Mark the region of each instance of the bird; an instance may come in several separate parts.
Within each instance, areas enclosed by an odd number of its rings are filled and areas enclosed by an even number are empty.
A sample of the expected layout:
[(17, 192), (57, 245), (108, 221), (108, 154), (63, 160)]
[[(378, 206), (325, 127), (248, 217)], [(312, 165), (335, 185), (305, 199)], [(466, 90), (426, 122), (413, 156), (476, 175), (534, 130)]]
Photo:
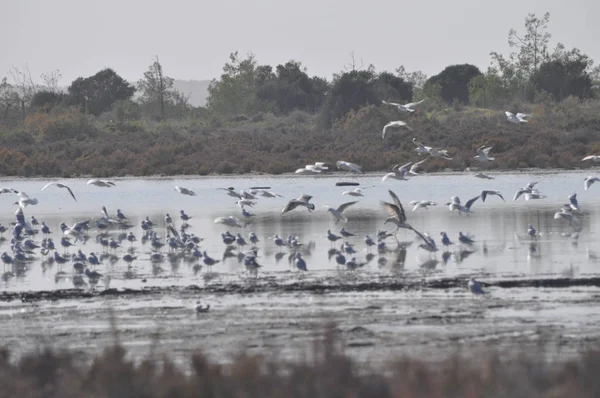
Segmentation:
[(342, 195), (357, 196), (364, 196), (361, 188), (356, 188), (353, 190), (344, 191), (343, 190)]
[(0, 194), (5, 193), (16, 193), (20, 192), (16, 190), (11, 188), (0, 188)]
[(389, 216), (385, 221), (384, 224), (390, 222), (394, 223), (397, 227), (393, 234), (394, 235), (401, 228), (413, 229), (411, 225), (406, 222), (407, 218), (403, 207), (399, 199), (393, 191), (389, 190), (388, 191), (393, 200), (393, 203), (382, 201), (380, 202), (381, 204), (387, 212)]
[(446, 246), (453, 245), (453, 241), (452, 243), (447, 235), (447, 233), (442, 231), (440, 234), (442, 237), (441, 241), (444, 246)]
[(593, 183), (600, 181), (600, 178), (596, 177), (589, 176), (585, 178), (584, 182), (584, 186), (585, 190), (588, 190)]
[(346, 222), (348, 221), (347, 217), (342, 213), (344, 213), (346, 209), (355, 204), (359, 202), (357, 201), (353, 201), (351, 202), (347, 202), (342, 204), (336, 208), (327, 205), (323, 205), (334, 217), (336, 220), (336, 224), (340, 222), (341, 221)]
[(18, 192), (17, 195), (19, 196), (19, 200), (14, 204), (18, 204), (21, 209), (23, 209), (29, 205), (36, 205), (38, 204), (38, 200), (34, 198), (30, 198), (25, 192)]
[(430, 147), (431, 146), (426, 146), (414, 138), (413, 137), (412, 142), (418, 147), (414, 149), (419, 155), (424, 154), (428, 154), (433, 157), (439, 157), (443, 158), (447, 160), (452, 160), (447, 151), (443, 149)]
[(476, 200), (480, 198), (481, 194), (469, 200), (464, 204), (466, 205), (462, 205), (459, 197), (455, 196), (451, 198), (451, 202), (445, 204), (448, 205), (450, 211), (452, 211), (457, 210), (460, 216), (463, 213), (470, 214), (472, 213), (471, 208), (471, 207)]
[(339, 170), (343, 170), (352, 172), (360, 174), (364, 173), (361, 168), (361, 167), (356, 164), (345, 161), (336, 161), (336, 166)]
[(531, 182), (525, 187), (523, 187), (518, 190), (517, 191), (514, 196), (513, 201), (515, 201), (523, 194), (531, 194), (534, 190), (535, 185), (539, 182)]
[(474, 174), (475, 177), (483, 179), (494, 179), (494, 177), (493, 177), (481, 172), (478, 172)]
[(282, 210), (281, 213), (286, 213), (293, 210), (299, 206), (305, 206), (309, 211), (313, 211), (315, 208), (314, 204), (310, 203), (312, 196), (307, 194), (304, 194), (298, 198), (290, 200), (287, 204)]
[(424, 99), (420, 101), (404, 104), (404, 105), (392, 102), (382, 101), (382, 104), (394, 106), (400, 111), (403, 112), (409, 112), (411, 113), (415, 111), (413, 108), (417, 105), (421, 104), (424, 100)]
[(304, 259), (302, 258), (302, 254), (299, 252), (297, 252), (295, 256), (296, 257), (294, 262), (297, 269), (301, 271), (307, 271), (306, 263)]
[(423, 241), (424, 242), (419, 245), (419, 248), (421, 248), (431, 253), (435, 253), (438, 249), (435, 242), (432, 237), (431, 237), (426, 233), (421, 233), (415, 229), (413, 227), (412, 229)]
[(529, 223), (527, 232), (528, 236), (533, 237), (537, 237), (538, 234), (536, 229), (535, 229), (531, 223), (530, 225)]
[(470, 278), (468, 282), (468, 287), (470, 290), (474, 295), (478, 295), (485, 294), (485, 293), (480, 283), (473, 278)]
[(68, 190), (70, 194), (77, 203), (77, 200), (73, 192), (70, 187), (64, 184), (56, 182), (51, 182), (47, 184), (40, 190), (43, 191), (47, 188), (52, 185), (54, 185), (60, 188), (64, 188)]
[(422, 160), (414, 163), (410, 168), (410, 169), (408, 172), (408, 174), (413, 175), (419, 175), (424, 174), (417, 171), (421, 168), (421, 164), (425, 162), (428, 158), (426, 158)]
[(481, 162), (487, 162), (495, 160), (495, 158), (489, 156), (489, 153), (492, 148), (491, 146), (486, 148), (485, 145), (480, 146), (477, 150), (476, 149), (477, 155), (473, 158)]
[(236, 217), (232, 216), (227, 216), (229, 217), (218, 217), (214, 219), (213, 223), (217, 224), (218, 223), (223, 224), (227, 226), (233, 227), (237, 227), (242, 228), (242, 224), (240, 222)]
[(408, 203), (412, 205), (413, 205), (412, 211), (415, 211), (421, 208), (423, 208), (427, 210), (432, 206), (436, 206), (437, 202), (432, 201), (428, 200), (423, 200), (419, 201), (415, 200)]
[(227, 192), (227, 195), (234, 197), (238, 199), (243, 199), (242, 195), (236, 192), (235, 191), (233, 187), (228, 187), (230, 188), (219, 188), (217, 189), (223, 190)]
[(461, 232), (459, 232), (458, 238), (461, 243), (463, 244), (470, 245), (474, 243), (475, 241), (471, 238), (469, 236), (465, 235)]
[(590, 155), (583, 158), (582, 161), (586, 161), (591, 160), (595, 162), (600, 162), (600, 156), (596, 155)]
[(527, 122), (526, 118), (531, 116), (532, 115), (521, 113), (517, 113), (516, 115), (510, 112), (506, 111), (505, 110), (506, 119), (510, 122), (514, 124), (528, 123)]
[(176, 186), (175, 185), (175, 190), (184, 195), (195, 196), (196, 196), (195, 192), (187, 188)]
[(384, 140), (388, 129), (394, 127), (405, 127), (410, 130), (412, 131), (412, 128), (408, 126), (406, 122), (402, 121), (392, 121), (387, 124), (383, 127), (382, 136), (382, 140)]
[(185, 222), (189, 221), (192, 217), (186, 214), (184, 210), (180, 210), (180, 219)]
[(409, 167), (412, 163), (412, 161), (401, 166), (400, 165), (396, 165), (392, 168), (392, 172), (385, 174), (383, 178), (382, 177), (382, 182), (386, 181), (388, 179), (394, 179), (403, 181), (407, 181), (409, 179), (405, 178), (405, 177), (408, 172), (409, 168)]
[(482, 202), (485, 202), (487, 196), (489, 195), (493, 195), (498, 196), (504, 201), (505, 201), (503, 197), (500, 192), (501, 191), (495, 190), (482, 190), (480, 195)]
[(200, 301), (197, 301), (194, 307), (196, 314), (204, 313), (208, 312), (210, 308), (210, 304), (208, 304), (205, 306), (202, 305)]
[(114, 182), (106, 180), (100, 179), (91, 179), (85, 184), (88, 185), (94, 185), (100, 187), (109, 187), (116, 186), (116, 184)]

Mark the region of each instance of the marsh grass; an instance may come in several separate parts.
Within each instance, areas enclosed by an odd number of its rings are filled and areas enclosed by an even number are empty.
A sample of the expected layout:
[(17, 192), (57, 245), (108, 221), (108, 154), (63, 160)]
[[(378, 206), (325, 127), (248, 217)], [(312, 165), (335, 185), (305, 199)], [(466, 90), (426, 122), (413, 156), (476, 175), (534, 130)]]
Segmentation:
[(500, 354), (492, 349), (483, 353), (458, 352), (446, 359), (425, 361), (409, 357), (391, 358), (378, 368), (353, 360), (345, 351), (343, 338), (332, 323), (315, 340), (302, 360), (288, 361), (266, 354), (252, 354), (242, 351), (236, 354), (225, 364), (213, 361), (201, 352), (190, 355), (188, 370), (177, 366), (167, 357), (157, 359), (154, 354), (138, 362), (130, 360), (115, 336), (115, 343), (89, 362), (79, 360), (71, 352), (42, 349), (11, 361), (9, 349), (0, 349), (0, 397), (239, 397), (250, 398), (311, 397), (375, 397), (379, 398), (406, 397), (416, 398), (459, 397), (600, 397), (600, 351), (591, 348), (570, 359), (547, 359), (542, 351), (523, 351), (514, 355)]

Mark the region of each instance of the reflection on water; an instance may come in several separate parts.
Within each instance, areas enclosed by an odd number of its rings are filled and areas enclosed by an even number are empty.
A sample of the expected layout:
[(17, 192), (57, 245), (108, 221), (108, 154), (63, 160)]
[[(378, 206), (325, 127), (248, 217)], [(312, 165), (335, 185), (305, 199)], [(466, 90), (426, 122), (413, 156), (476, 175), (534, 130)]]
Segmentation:
[[(305, 177), (259, 178), (143, 179), (118, 180), (115, 188), (86, 187), (85, 180), (71, 180), (67, 182), (75, 192), (79, 202), (73, 201), (64, 190), (40, 190), (47, 180), (5, 180), (4, 185), (26, 192), (39, 200), (39, 205), (27, 207), (24, 212), (27, 219), (33, 215), (47, 223), (60, 255), (69, 261), (58, 265), (52, 253), (45, 257), (37, 248), (27, 255), (28, 260), (4, 265), (3, 290), (45, 290), (74, 287), (138, 287), (146, 285), (197, 284), (209, 283), (225, 273), (247, 278), (254, 277), (255, 265), (260, 265), (257, 276), (263, 273), (298, 273), (294, 261), (296, 252), (301, 252), (310, 272), (333, 271), (405, 274), (416, 273), (449, 275), (482, 272), (500, 275), (579, 274), (596, 274), (596, 238), (599, 227), (596, 221), (600, 208), (600, 201), (592, 189), (583, 192), (584, 173), (496, 175), (496, 180), (482, 181), (470, 175), (428, 175), (401, 182), (381, 182), (381, 176)], [(387, 189), (393, 189), (405, 204), (412, 200), (433, 200), (440, 204), (427, 210), (411, 211), (411, 206), (406, 206), (408, 221), (413, 227), (432, 236), (438, 245), (438, 252), (430, 253), (418, 247), (421, 243), (411, 230), (399, 230), (396, 237), (388, 237), (384, 244), (369, 246), (364, 241), (365, 234), (375, 238), (380, 230), (393, 231), (393, 226), (383, 224), (386, 215), (380, 205), (380, 200), (390, 200)], [(183, 222), (178, 218), (181, 209), (191, 217), (186, 233), (202, 238), (198, 249), (172, 249), (165, 238), (165, 214), (169, 213), (179, 229)], [(244, 217), (232, 197), (217, 188), (234, 186), (237, 190), (257, 186), (269, 186), (283, 198), (260, 198), (250, 210), (252, 216)], [(364, 197), (347, 211), (348, 223), (338, 225), (323, 205), (337, 206), (350, 200), (340, 194), (347, 188), (334, 186), (339, 180), (360, 182)], [(469, 216), (450, 212), (444, 204), (454, 195), (469, 199), (483, 189), (499, 189), (508, 203), (495, 196), (475, 203)], [(66, 249), (60, 246), (60, 223), (71, 224), (90, 219), (89, 239)], [(554, 214), (572, 192), (579, 192), (579, 204), (583, 211), (580, 225), (575, 229), (566, 222), (554, 219)], [(101, 217), (101, 206), (106, 206), (111, 218), (119, 208), (128, 217), (131, 229), (106, 229), (93, 222)], [(511, 201), (515, 190), (532, 180), (539, 181), (538, 188), (548, 198), (535, 201)], [(313, 213), (302, 207), (282, 215), (281, 210), (289, 200), (304, 193), (312, 194), (316, 209)], [(5, 227), (14, 221), (14, 197), (3, 194), (0, 198), (4, 211), (0, 220)], [(234, 215), (244, 221), (244, 228), (232, 228), (213, 223), (215, 217)], [(70, 256), (79, 250), (86, 255), (95, 251), (102, 264), (84, 266), (87, 261), (72, 261)], [(228, 246), (222, 242), (221, 234), (228, 230), (245, 238), (246, 244), (241, 248), (234, 242)], [(10, 227), (0, 240), (0, 251), (13, 256)], [(154, 224), (153, 230), (161, 239), (153, 242), (142, 229), (141, 222), (148, 217)], [(328, 229), (338, 235), (342, 226), (353, 235), (333, 243), (326, 239)], [(290, 235), (297, 237), (292, 247), (276, 245), (273, 238), (277, 233), (285, 242)], [(173, 189), (175, 185), (193, 189), (198, 196), (183, 196)], [(459, 244), (458, 232), (467, 233), (475, 242), (471, 245)], [(439, 240), (443, 230), (455, 244), (444, 247)], [(532, 239), (527, 234), (527, 227), (531, 222), (541, 235)], [(205, 252), (216, 262), (209, 270), (200, 252)], [(256, 259), (249, 262), (248, 251), (253, 247), (257, 249)], [(255, 244), (250, 243), (249, 232), (254, 232), (259, 239)], [(31, 239), (39, 245), (43, 237), (39, 232)], [(132, 242), (127, 239), (129, 231), (137, 238)], [(98, 226), (103, 230), (102, 239), (98, 238)]]

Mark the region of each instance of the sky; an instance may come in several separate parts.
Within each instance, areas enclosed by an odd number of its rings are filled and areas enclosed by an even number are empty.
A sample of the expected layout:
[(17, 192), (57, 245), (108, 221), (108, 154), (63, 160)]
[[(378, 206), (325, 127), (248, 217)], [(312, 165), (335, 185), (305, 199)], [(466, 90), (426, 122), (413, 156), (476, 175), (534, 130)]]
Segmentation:
[(393, 71), (402, 64), (408, 71), (421, 70), (430, 76), (438, 73), (446, 66), (458, 63), (472, 63), (484, 71), (490, 64), (490, 52), (510, 53), (507, 38), (510, 27), (522, 33), (527, 13), (542, 15), (547, 11), (551, 13), (549, 31), (552, 35), (551, 48), (560, 41), (568, 48), (577, 47), (600, 63), (600, 25), (596, 22), (600, 11), (600, 0), (507, 0), (494, 2), (478, 0), (427, 0), (423, 1), (385, 0), (306, 0), (302, 1), (276, 0), (167, 0), (2, 0), (2, 21), (0, 25), (0, 77), (8, 76), (10, 68), (27, 66), (36, 82), (41, 74), (58, 69), (62, 75), (61, 86), (68, 86), (74, 78), (90, 76), (108, 66), (129, 81), (137, 81), (158, 54), (166, 74), (177, 79), (205, 80), (219, 77), (230, 53), (237, 50), (241, 54), (254, 53), (260, 64), (276, 65), (292, 59), (301, 61), (310, 74), (328, 78), (350, 63), (350, 53), (354, 52), (359, 65), (375, 65), (377, 71)]

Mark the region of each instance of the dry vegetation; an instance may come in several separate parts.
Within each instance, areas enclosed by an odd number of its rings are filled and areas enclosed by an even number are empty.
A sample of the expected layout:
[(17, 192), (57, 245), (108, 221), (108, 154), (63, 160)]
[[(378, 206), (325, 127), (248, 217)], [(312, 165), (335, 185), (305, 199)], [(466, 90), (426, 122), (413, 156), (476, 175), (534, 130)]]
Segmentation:
[(543, 353), (519, 354), (507, 359), (492, 351), (473, 360), (458, 354), (438, 362), (426, 362), (409, 358), (400, 358), (389, 361), (383, 369), (375, 369), (365, 364), (358, 364), (344, 353), (343, 343), (333, 326), (329, 326), (321, 337), (315, 342), (309, 359), (292, 362), (243, 353), (234, 356), (228, 364), (220, 364), (212, 361), (200, 352), (190, 357), (190, 368), (185, 371), (165, 358), (158, 360), (150, 358), (137, 363), (127, 358), (125, 350), (117, 345), (110, 347), (89, 363), (80, 361), (69, 352), (57, 352), (47, 349), (11, 361), (8, 349), (0, 351), (0, 397), (149, 397), (255, 397), (259, 398), (280, 397), (375, 397), (379, 398), (406, 397), (414, 398), (461, 397), (528, 397), (600, 397), (600, 382), (595, 374), (600, 368), (600, 350), (589, 350), (570, 360), (545, 361)]
[[(334, 162), (342, 159), (360, 164), (365, 171), (385, 171), (394, 164), (417, 159), (411, 140), (413, 136), (428, 145), (446, 147), (454, 159), (450, 161), (432, 159), (424, 164), (426, 172), (446, 169), (461, 170), (468, 166), (475, 166), (472, 160), (477, 147), (484, 144), (494, 146), (491, 154), (497, 160), (484, 167), (498, 169), (541, 168), (561, 168), (568, 169), (591, 166), (580, 161), (585, 155), (600, 153), (600, 101), (581, 102), (573, 97), (560, 103), (545, 102), (535, 105), (513, 104), (514, 111), (534, 113), (530, 123), (518, 126), (506, 122), (503, 112), (469, 107), (445, 108), (432, 105), (424, 106), (416, 116), (399, 115), (395, 108), (370, 106), (351, 112), (330, 130), (319, 128), (316, 116), (299, 111), (280, 117), (261, 113), (247, 120), (226, 121), (207, 115), (181, 120), (168, 120), (161, 122), (142, 120), (115, 122), (109, 119), (83, 115), (73, 108), (56, 108), (48, 112), (39, 111), (26, 117), (24, 125), (10, 127), (0, 125), (0, 174), (19, 176), (74, 176), (173, 175), (177, 174), (196, 175), (260, 172), (277, 174), (291, 172), (297, 168), (316, 161)], [(415, 131), (402, 130), (392, 131), (382, 143), (380, 130), (388, 121), (404, 118)]]

